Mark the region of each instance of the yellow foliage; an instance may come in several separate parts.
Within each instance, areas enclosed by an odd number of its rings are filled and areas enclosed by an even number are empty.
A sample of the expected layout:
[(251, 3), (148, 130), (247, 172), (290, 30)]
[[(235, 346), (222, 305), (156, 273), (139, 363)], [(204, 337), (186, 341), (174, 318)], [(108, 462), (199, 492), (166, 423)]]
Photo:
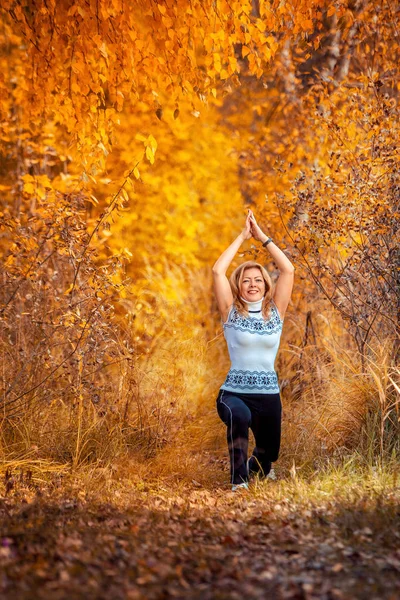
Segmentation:
[[(321, 0), (280, 2), (194, 0), (184, 5), (176, 0), (166, 3), (109, 2), (98, 5), (85, 1), (36, 3), (35, 9), (7, 0), (2, 3), (3, 26), (0, 36), (0, 151), (4, 166), (1, 172), (1, 250), (8, 279), (6, 300), (12, 307), (8, 324), (19, 346), (30, 311), (20, 311), (15, 298), (25, 309), (24, 289), (35, 289), (34, 310), (45, 306), (54, 287), (51, 310), (42, 313), (24, 342), (29, 345), (46, 325), (58, 337), (50, 358), (46, 351), (40, 357), (47, 372), (65, 344), (73, 347), (82, 334), (87, 364), (83, 368), (80, 355), (68, 382), (80, 406), (94, 393), (75, 377), (88, 375), (92, 386), (98, 366), (90, 363), (93, 347), (102, 346), (99, 363), (138, 361), (124, 371), (147, 381), (131, 381), (125, 390), (127, 398), (145, 389), (147, 401), (156, 388), (167, 402), (173, 394), (182, 399), (185, 384), (190, 384), (198, 402), (202, 395), (211, 396), (224, 365), (221, 347), (216, 348), (212, 367), (197, 351), (219, 332), (212, 304), (210, 266), (241, 229), (246, 206), (253, 208), (264, 229), (280, 242), (286, 233), (290, 251), (320, 269), (336, 274), (351, 256), (355, 256), (369, 235), (385, 235), (390, 242), (389, 201), (397, 189), (396, 168), (399, 154), (395, 142), (399, 137), (397, 61), (399, 46), (388, 25), (387, 6), (379, 14), (379, 44), (373, 50), (368, 26), (375, 19), (374, 6), (366, 4), (361, 15), (343, 3), (334, 6)], [(297, 285), (294, 298), (299, 330), (304, 312), (319, 304), (310, 277)], [(369, 273), (356, 271), (344, 292), (328, 283), (327, 295), (342, 309), (357, 284), (366, 290)], [(335, 69), (328, 69), (333, 58), (323, 52), (340, 37)], [(188, 364), (177, 355), (190, 339), (194, 349)], [(266, 259), (248, 243), (243, 252)], [(38, 377), (34, 359), (27, 380)], [(25, 319), (20, 329), (11, 320), (16, 315)], [(110, 377), (118, 396), (118, 373)], [(104, 298), (108, 300), (106, 317), (102, 314)], [(109, 340), (110, 331), (124, 341)]]

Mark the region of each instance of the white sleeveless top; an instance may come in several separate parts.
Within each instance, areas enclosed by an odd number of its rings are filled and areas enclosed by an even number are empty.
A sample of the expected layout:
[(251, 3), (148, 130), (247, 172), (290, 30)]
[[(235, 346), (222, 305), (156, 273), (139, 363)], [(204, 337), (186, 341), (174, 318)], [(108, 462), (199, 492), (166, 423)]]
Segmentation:
[(275, 360), (279, 346), (283, 322), (274, 303), (271, 304), (270, 318), (266, 321), (261, 313), (262, 300), (254, 302), (246, 302), (249, 312), (249, 317), (241, 315), (233, 304), (229, 312), (227, 320), (223, 325), (224, 329), (224, 335), (226, 340), (231, 361), (231, 367), (221, 389), (228, 391), (247, 393), (264, 394), (279, 393), (278, 379), (274, 367)]

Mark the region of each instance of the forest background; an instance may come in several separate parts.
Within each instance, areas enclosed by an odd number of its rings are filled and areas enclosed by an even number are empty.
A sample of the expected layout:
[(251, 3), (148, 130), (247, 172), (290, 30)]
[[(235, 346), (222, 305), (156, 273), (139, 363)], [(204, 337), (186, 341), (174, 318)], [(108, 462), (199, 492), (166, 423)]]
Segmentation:
[[(109, 483), (116, 474), (137, 481), (161, 478), (222, 485), (228, 481), (224, 426), (215, 413), (215, 399), (229, 364), (212, 288), (211, 266), (242, 229), (247, 207), (252, 209), (263, 228), (286, 251), (296, 266), (296, 281), (277, 364), (284, 407), (283, 438), (278, 474), (311, 473), (328, 464), (350, 459), (372, 468), (396, 463), (399, 449), (400, 186), (399, 173), (399, 3), (392, 2), (300, 0), (288, 2), (207, 0), (203, 1), (3, 0), (0, 39), (0, 98), (1, 408), (0, 455), (4, 465), (28, 465), (39, 479), (47, 471), (73, 467), (73, 472), (97, 470), (96, 482)], [(252, 240), (234, 262), (255, 257), (274, 271), (266, 253)]]

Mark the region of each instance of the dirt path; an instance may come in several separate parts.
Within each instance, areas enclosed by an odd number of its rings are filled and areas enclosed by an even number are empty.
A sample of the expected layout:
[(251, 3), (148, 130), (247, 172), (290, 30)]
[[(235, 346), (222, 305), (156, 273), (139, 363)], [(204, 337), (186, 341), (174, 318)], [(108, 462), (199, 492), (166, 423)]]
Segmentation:
[(400, 519), (397, 494), (390, 493), (345, 504), (331, 499), (323, 504), (297, 503), (289, 498), (277, 502), (273, 497), (256, 497), (246, 492), (238, 496), (223, 491), (189, 490), (174, 496), (170, 491), (133, 494), (125, 507), (64, 498), (36, 497), (30, 500), (10, 496), (1, 501), (0, 597), (11, 600), (40, 599), (166, 599), (170, 598), (217, 599), (339, 599), (397, 600), (400, 596)]

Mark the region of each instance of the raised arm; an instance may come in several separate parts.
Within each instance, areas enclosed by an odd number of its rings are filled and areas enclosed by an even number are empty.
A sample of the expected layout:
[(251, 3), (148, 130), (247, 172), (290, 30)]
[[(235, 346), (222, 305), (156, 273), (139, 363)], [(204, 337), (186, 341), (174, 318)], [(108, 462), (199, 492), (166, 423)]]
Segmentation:
[[(275, 288), (273, 298), (282, 319), (283, 319), (286, 312), (287, 307), (289, 303), (292, 291), (294, 278), (294, 266), (284, 253), (283, 253), (273, 241), (270, 241), (266, 246), (266, 247), (277, 266), (280, 273)], [(257, 223), (253, 213), (250, 211), (251, 232), (254, 238), (264, 244), (269, 238), (261, 229)]]
[(233, 259), (243, 242), (252, 237), (250, 218), (250, 212), (249, 210), (246, 220), (245, 227), (239, 235), (225, 251), (223, 252), (214, 265), (212, 271), (213, 275), (214, 287), (218, 308), (220, 312), (222, 320), (225, 322), (227, 318), (229, 310), (233, 302), (233, 297), (228, 278), (226, 277), (226, 273)]

